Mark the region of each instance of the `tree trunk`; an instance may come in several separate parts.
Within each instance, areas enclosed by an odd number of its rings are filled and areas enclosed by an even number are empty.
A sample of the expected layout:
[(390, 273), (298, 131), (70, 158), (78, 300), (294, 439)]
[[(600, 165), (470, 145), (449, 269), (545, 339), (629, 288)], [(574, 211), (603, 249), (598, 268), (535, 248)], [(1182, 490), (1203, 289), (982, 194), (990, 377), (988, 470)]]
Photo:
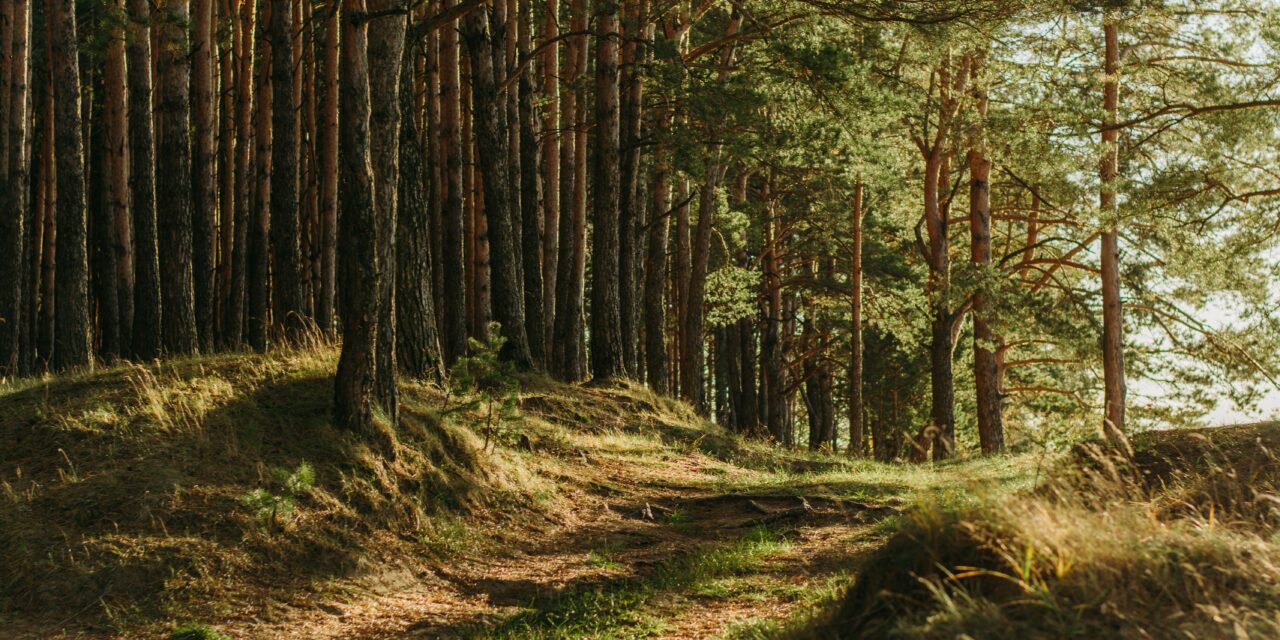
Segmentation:
[[(643, 301), (644, 313), (646, 378), (651, 389), (660, 394), (666, 394), (670, 392), (666, 356), (666, 307), (664, 296), (668, 272), (667, 252), (670, 223), (671, 191), (668, 176), (670, 169), (664, 144), (659, 143), (654, 152), (654, 173), (652, 177), (652, 213), (647, 232), (647, 262), (644, 274), (644, 294)], [(670, 118), (664, 118), (664, 122), (669, 124)]]
[(192, 37), (191, 97), (194, 102), (194, 117), (189, 126), (194, 139), (194, 164), (191, 205), (194, 231), (192, 254), (195, 322), (200, 350), (212, 352), (214, 339), (215, 283), (214, 258), (216, 254), (215, 214), (217, 205), (215, 133), (217, 129), (213, 63), (214, 47), (212, 0), (193, 0), (191, 21)]
[[(441, 345), (446, 364), (450, 366), (466, 353), (467, 324), (465, 276), (466, 272), (464, 188), (462, 155), (463, 151), (460, 111), (459, 49), (456, 22), (444, 26), (440, 32), (440, 138), (438, 142), (443, 163), (443, 241), (444, 253), (442, 257), (444, 322), (442, 328)], [(441, 6), (445, 12), (454, 6), (456, 0), (443, 0)]]
[[(369, 22), (368, 33), (369, 60), (378, 62), (369, 66), (370, 110), (370, 149), (372, 161), (377, 216), (378, 301), (377, 340), (375, 352), (375, 396), (393, 425), (397, 424), (396, 352), (395, 269), (397, 197), (399, 180), (400, 94), (400, 66), (403, 56), (406, 20), (402, 15), (381, 16)], [(385, 11), (400, 6), (395, 0), (368, 0), (369, 11)]]
[(339, 216), (338, 253), (341, 282), (342, 349), (335, 379), (335, 422), (339, 427), (365, 434), (373, 431), (372, 406), (373, 402), (378, 311), (378, 279), (377, 215), (370, 147), (370, 96), (367, 22), (352, 19), (366, 10), (365, 0), (343, 0), (346, 15), (342, 35), (341, 112), (346, 116), (343, 122), (341, 156), (343, 184), (341, 190), (343, 216)]
[(771, 195), (772, 174), (766, 179), (762, 200), (768, 204), (768, 217), (765, 222), (765, 243), (763, 261), (765, 298), (767, 302), (767, 313), (762, 341), (762, 383), (766, 427), (776, 442), (784, 443), (788, 440), (787, 409), (782, 338), (782, 316), (783, 312), (781, 266), (782, 225)]
[[(43, 104), (41, 110), (41, 174), (37, 186), (37, 192), (43, 197), (41, 225), (36, 231), (40, 234), (41, 251), (39, 256), (37, 280), (35, 287), (39, 292), (39, 307), (33, 332), (35, 343), (35, 356), (47, 369), (52, 363), (54, 344), (55, 291), (57, 216), (57, 169), (55, 159), (55, 125), (56, 121), (52, 72), (54, 61), (51, 54), (53, 25), (48, 11), (42, 11), (45, 29), (46, 65), (44, 79)], [(41, 2), (41, 6), (47, 9), (49, 3)]]
[(483, 192), (488, 228), (492, 307), (495, 320), (501, 324), (502, 334), (506, 341), (501, 355), (523, 369), (532, 365), (525, 325), (523, 305), (524, 297), (519, 271), (515, 210), (508, 187), (511, 183), (507, 134), (503, 126), (506, 104), (499, 93), (497, 67), (502, 64), (502, 35), (505, 25), (494, 15), (495, 5), (491, 1), (484, 11), (474, 11), (465, 18), (462, 35), (470, 54), (472, 77), (473, 120), (477, 141), (478, 162), (482, 171)]
[(864, 184), (859, 180), (855, 185), (852, 215), (852, 245), (850, 267), (851, 299), (851, 345), (849, 413), (850, 428), (848, 454), (852, 456), (864, 456), (866, 448), (866, 434), (863, 394), (863, 268), (862, 263), (864, 204)]
[(295, 77), (292, 8), (292, 0), (270, 0), (268, 33), (270, 37), (272, 106), (271, 110), (270, 205), (269, 241), (272, 250), (271, 271), (276, 326), (285, 341), (292, 341), (300, 336), (306, 324), (303, 303), (299, 248), (300, 216), (299, 173), (298, 112), (294, 100)]
[(29, 101), (28, 66), (30, 39), (30, 0), (15, 0), (11, 6), (13, 31), (10, 40), (10, 90), (8, 94), (0, 93), (0, 101), (7, 101), (9, 105), (6, 124), (8, 146), (0, 149), (7, 162), (7, 171), (0, 175), (0, 209), (9, 213), (0, 217), (0, 319), (0, 377), (22, 374), (23, 332), (26, 282), (24, 257), (31, 251), (26, 240), (25, 218), (27, 209), (28, 179)]
[[(980, 287), (974, 294), (973, 308), (974, 336), (974, 367), (977, 419), (981, 451), (985, 454), (996, 453), (1003, 449), (1003, 433), (1001, 403), (995, 344), (998, 340), (990, 325), (990, 303), (984, 288)], [(973, 262), (980, 270), (989, 271), (992, 263), (991, 248), (990, 176), (992, 163), (984, 154), (985, 141), (977, 138), (971, 146), (967, 156), (970, 176), (970, 210), (971, 256)], [(979, 82), (982, 61), (974, 57), (972, 73), (977, 113), (980, 123), (986, 123), (987, 97), (984, 88)]]
[(85, 162), (80, 92), (79, 54), (74, 0), (46, 0), (46, 18), (49, 28), (54, 95), (57, 190), (57, 256), (55, 278), (56, 306), (52, 368), (56, 371), (92, 366), (92, 328), (90, 316), (87, 241), (87, 204), (85, 192)]
[(1102, 181), (1101, 206), (1108, 229), (1102, 233), (1100, 243), (1103, 303), (1103, 355), (1105, 406), (1104, 431), (1112, 442), (1122, 440), (1125, 427), (1126, 390), (1123, 349), (1123, 306), (1120, 287), (1118, 240), (1118, 213), (1116, 187), (1118, 172), (1119, 131), (1117, 124), (1118, 118), (1120, 61), (1119, 56), (1118, 25), (1113, 11), (1104, 12), (1105, 56), (1104, 107), (1108, 126), (1103, 131), (1103, 155), (1100, 172)]
[[(126, 84), (125, 36), (121, 28), (112, 28), (107, 46), (104, 74), (103, 122), (104, 144), (104, 200), (109, 212), (108, 223), (112, 225), (114, 276), (112, 285), (115, 289), (118, 309), (116, 319), (118, 352), (114, 355), (129, 355), (132, 351), (131, 346), (134, 297), (133, 252), (132, 227), (129, 215), (128, 159), (126, 142), (128, 135)], [(118, 13), (124, 10), (124, 0), (112, 0), (112, 9)]]
[[(90, 322), (97, 318), (96, 336), (98, 340), (97, 353), (102, 361), (111, 361), (120, 355), (120, 337), (118, 292), (115, 280), (116, 267), (115, 252), (116, 244), (114, 219), (115, 211), (108, 199), (106, 180), (106, 134), (104, 124), (104, 103), (88, 104), (89, 134), (88, 194), (90, 243), (91, 287), (93, 291)], [(98, 79), (90, 77), (87, 81), (96, 94), (99, 88)]]
[[(542, 117), (542, 143), (543, 251), (543, 329), (540, 337), (544, 342), (544, 354), (550, 366), (555, 315), (561, 208), (560, 169), (559, 76), (559, 49), (557, 45), (544, 47), (539, 61), (541, 74), (541, 97), (544, 102)], [(541, 34), (544, 42), (558, 37), (559, 0), (546, 0)], [(532, 341), (536, 336), (530, 335)]]
[(621, 322), (620, 329), (625, 366), (637, 379), (643, 376), (643, 369), (639, 364), (639, 303), (642, 263), (639, 259), (641, 252), (641, 221), (644, 201), (640, 187), (641, 133), (643, 105), (643, 76), (638, 63), (643, 54), (637, 45), (647, 22), (641, 8), (647, 0), (631, 0), (625, 3), (624, 22), (625, 39), (620, 52), (620, 144), (619, 251), (620, 255), (619, 288)]
[(221, 182), (218, 198), (219, 208), (219, 245), (217, 265), (217, 306), (215, 320), (215, 331), (219, 347), (226, 349), (238, 343), (238, 335), (234, 342), (228, 332), (228, 319), (231, 300), (236, 230), (235, 217), (236, 213), (238, 132), (236, 113), (238, 87), (236, 82), (238, 65), (240, 38), (234, 5), (229, 1), (222, 4), (221, 15), (215, 17), (215, 24), (220, 18), (223, 30), (219, 35), (221, 51), (218, 55), (220, 91), (219, 159), (218, 176)]
[(592, 274), (591, 339), (590, 357), (593, 377), (598, 381), (627, 376), (621, 332), (621, 315), (618, 273), (620, 265), (619, 189), (620, 191), (618, 48), (612, 34), (617, 28), (616, 8), (602, 2), (601, 12), (596, 14), (596, 130), (593, 166)]
[(330, 0), (326, 9), (323, 63), (324, 75), (324, 94), (321, 105), (318, 157), (320, 177), (319, 212), (320, 222), (320, 287), (316, 312), (317, 323), (326, 335), (332, 335), (335, 330), (336, 272), (336, 256), (338, 219), (339, 123), (339, 35), (342, 28), (339, 22), (339, 0)]
[(686, 335), (685, 330), (688, 312), (687, 298), (691, 267), (691, 241), (689, 221), (689, 180), (681, 175), (676, 198), (675, 219), (674, 261), (671, 286), (675, 312), (675, 353), (672, 363), (674, 371), (673, 383), (677, 383), (673, 390), (683, 396), (686, 381), (683, 371), (683, 355), (685, 351)]
[[(400, 159), (396, 249), (397, 253), (395, 308), (397, 316), (397, 352), (400, 369), (412, 377), (440, 382), (445, 379), (436, 324), (432, 286), (428, 204), (425, 189), (427, 168), (422, 136), (414, 118), (414, 96), (412, 91), (402, 90), (400, 97), (401, 114)], [(401, 71), (401, 87), (412, 87), (413, 53), (417, 47), (406, 46)]]
[(270, 326), (270, 210), (272, 179), (274, 92), (272, 75), (273, 55), (269, 36), (270, 0), (259, 0), (255, 34), (256, 49), (254, 63), (255, 102), (253, 119), (254, 127), (254, 164), (255, 176), (247, 252), (247, 337), (249, 345), (257, 351), (265, 351), (268, 345), (268, 330)]
[[(579, 75), (585, 72), (588, 52), (584, 36), (569, 38), (562, 77), (566, 89), (562, 95), (562, 127), (574, 133), (562, 137), (561, 160), (561, 197), (562, 213), (560, 223), (557, 293), (553, 347), (553, 373), (564, 381), (580, 381), (587, 376), (582, 350), (584, 331), (582, 319), (586, 256), (586, 174), (587, 132), (585, 126), (585, 93), (580, 86), (574, 88)], [(575, 32), (585, 31), (587, 26), (587, 0), (572, 0), (570, 31)]]
[[(543, 240), (543, 204), (541, 196), (541, 177), (539, 162), (540, 121), (536, 116), (534, 103), (537, 98), (533, 70), (527, 70), (520, 75), (518, 83), (519, 96), (518, 113), (519, 120), (520, 186), (520, 200), (522, 227), (522, 245), (521, 249), (526, 331), (532, 360), (539, 368), (546, 363), (544, 321)], [(532, 51), (532, 0), (519, 0), (517, 19), (519, 57), (522, 64), (529, 64)]]
[(245, 2), (241, 4), (235, 35), (237, 77), (236, 100), (236, 155), (235, 168), (236, 178), (234, 216), (235, 237), (233, 241), (231, 260), (231, 281), (228, 305), (225, 309), (224, 329), (229, 347), (239, 348), (245, 336), (249, 257), (250, 222), (257, 217), (253, 210), (253, 187), (256, 182), (254, 154), (262, 141), (254, 139), (255, 95), (254, 69), (255, 45), (255, 14), (253, 2)]

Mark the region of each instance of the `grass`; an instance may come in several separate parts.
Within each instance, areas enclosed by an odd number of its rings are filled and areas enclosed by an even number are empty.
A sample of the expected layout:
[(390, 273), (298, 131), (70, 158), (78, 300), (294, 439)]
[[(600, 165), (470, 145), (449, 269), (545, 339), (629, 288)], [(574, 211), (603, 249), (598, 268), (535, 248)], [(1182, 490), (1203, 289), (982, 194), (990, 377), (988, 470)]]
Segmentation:
[[(711, 492), (718, 485), (802, 493), (825, 481), (836, 491), (868, 471), (831, 457), (781, 451), (732, 436), (697, 417), (686, 405), (636, 387), (605, 389), (560, 385), (533, 375), (522, 379), (520, 438), (486, 449), (477, 425), (481, 417), (435, 387), (403, 381), (400, 429), (386, 432), (394, 456), (330, 425), (332, 373), (337, 352), (324, 346), (265, 354), (231, 354), (105, 367), (90, 373), (10, 381), (0, 391), (0, 563), (0, 626), (16, 621), (61, 629), (89, 628), (157, 638), (172, 630), (169, 620), (224, 620), (230, 616), (267, 617), (298, 598), (346, 593), (348, 581), (384, 566), (421, 573), (454, 557), (499, 552), (546, 528), (583, 493), (623, 500), (641, 487), (674, 482)], [(680, 510), (659, 513), (657, 523), (683, 536), (692, 524)], [(626, 574), (615, 554), (601, 547), (588, 563)], [(714, 554), (699, 561), (708, 567), (722, 557)]]
[(867, 563), (842, 603), (793, 637), (856, 638), (980, 638), (1274, 637), (1280, 634), (1280, 538), (1274, 533), (1280, 520), (1280, 467), (1274, 452), (1280, 436), (1273, 424), (1209, 432), (1150, 433), (1135, 440), (1133, 457), (1108, 453), (1095, 446), (1079, 448), (1072, 459), (1037, 490), (965, 503), (922, 504), (901, 520), (896, 533)]
[[(1019, 455), (906, 467), (777, 448), (737, 437), (699, 419), (687, 406), (636, 387), (607, 389), (560, 385), (537, 376), (522, 377), (518, 435), (486, 448), (477, 412), (440, 389), (407, 381), (402, 384), (402, 422), (378, 448), (329, 424), (333, 349), (316, 347), (263, 355), (221, 355), (141, 365), (122, 365), (64, 377), (12, 381), (0, 388), (0, 594), (0, 622), (43, 622), (45, 628), (114, 630), (130, 637), (215, 637), (231, 617), (269, 617), (299, 601), (343, 603), (364, 593), (354, 579), (387, 568), (420, 575), (462, 559), (499, 556), (543, 535), (579, 545), (565, 553), (586, 566), (567, 588), (531, 590), (522, 610), (486, 609), (466, 631), (474, 638), (630, 638), (677, 633), (702, 608), (734, 609), (736, 622), (716, 630), (729, 640), (796, 638), (1199, 637), (1280, 636), (1280, 463), (1280, 431), (1270, 424), (1225, 431), (1152, 434), (1135, 439), (1133, 457), (1117, 458), (1084, 447), (1068, 459)], [(732, 528), (760, 514), (747, 508), (751, 497), (768, 496), (775, 508), (824, 499), (891, 507), (901, 514), (864, 520), (838, 538), (800, 543), (804, 530), (775, 521), (769, 529)], [(571, 526), (585, 508), (622, 509), (630, 516), (651, 501), (652, 514), (632, 527), (660, 537), (671, 551), (645, 555), (627, 536), (577, 538)], [(198, 635), (176, 636), (173, 620), (211, 621), (185, 630)]]
[(783, 533), (760, 528), (741, 539), (719, 547), (666, 561), (645, 576), (576, 589), (509, 617), (492, 626), (477, 628), (468, 637), (489, 639), (562, 640), (589, 638), (600, 640), (647, 637), (665, 629), (662, 618), (652, 615), (654, 601), (664, 594), (675, 592), (696, 592), (720, 578), (742, 574), (756, 569), (763, 559), (786, 550), (789, 544)]
[(258, 355), (220, 355), (140, 365), (127, 364), (69, 376), (19, 381), (0, 389), (0, 515), (0, 614), (32, 618), (51, 611), (76, 613), (62, 623), (125, 629), (165, 619), (213, 619), (238, 606), (266, 606), (297, 591), (317, 591), (379, 558), (368, 550), (411, 559), (455, 551), (468, 537), (455, 525), (460, 517), (491, 519), (501, 512), (526, 510), (556, 488), (528, 471), (530, 453), (509, 448), (485, 453), (465, 411), (444, 419), (443, 392), (427, 386), (405, 383), (401, 427), (394, 437), (394, 458), (372, 450), (361, 438), (333, 428), (329, 421), (334, 350), (317, 348)]

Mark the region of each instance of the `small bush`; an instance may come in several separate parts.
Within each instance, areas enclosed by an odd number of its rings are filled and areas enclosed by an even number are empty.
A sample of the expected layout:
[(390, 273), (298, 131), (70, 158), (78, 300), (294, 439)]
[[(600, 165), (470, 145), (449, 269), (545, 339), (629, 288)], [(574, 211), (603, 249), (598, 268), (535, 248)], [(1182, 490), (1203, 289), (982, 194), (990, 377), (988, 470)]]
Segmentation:
[(515, 365), (500, 356), (506, 341), (500, 334), (500, 323), (489, 323), (487, 340), (483, 342), (475, 339), (470, 340), (471, 355), (459, 360), (454, 367), (451, 391), (462, 390), (473, 398), (464, 402), (461, 408), (480, 412), (482, 421), (480, 425), (486, 451), (495, 443), (511, 443), (521, 434), (517, 427), (520, 423), (519, 400), (520, 386)]
[(261, 488), (254, 489), (240, 497), (240, 502), (252, 510), (262, 525), (273, 529), (283, 520), (292, 517), (296, 504), (296, 499), (307, 494), (314, 485), (315, 479), (314, 471), (310, 464), (304, 461), (292, 472), (282, 468), (272, 469), (273, 480), (285, 491), (284, 495), (278, 495)]
[(231, 640), (230, 637), (223, 634), (208, 626), (199, 624), (191, 624), (180, 627), (167, 637), (166, 640)]

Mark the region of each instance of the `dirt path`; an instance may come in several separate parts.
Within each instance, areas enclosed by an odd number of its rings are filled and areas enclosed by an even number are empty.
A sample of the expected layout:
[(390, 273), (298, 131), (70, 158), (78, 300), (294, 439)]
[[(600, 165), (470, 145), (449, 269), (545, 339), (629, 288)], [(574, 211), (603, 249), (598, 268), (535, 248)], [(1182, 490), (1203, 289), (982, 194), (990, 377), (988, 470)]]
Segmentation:
[(423, 572), (391, 571), (362, 582), (362, 590), (331, 601), (302, 601), (270, 622), (246, 620), (227, 629), (239, 638), (293, 637), (346, 639), (599, 637), (714, 638), (741, 627), (785, 620), (798, 608), (833, 589), (849, 569), (851, 559), (875, 545), (871, 525), (894, 511), (885, 505), (750, 490), (750, 486), (730, 486), (722, 491), (709, 491), (698, 481), (723, 473), (707, 467), (708, 459), (694, 452), (672, 461), (666, 469), (597, 460), (581, 462), (626, 491), (585, 489), (568, 501), (575, 506), (560, 515), (558, 524), (538, 530), (505, 532), (508, 546), (469, 554)]

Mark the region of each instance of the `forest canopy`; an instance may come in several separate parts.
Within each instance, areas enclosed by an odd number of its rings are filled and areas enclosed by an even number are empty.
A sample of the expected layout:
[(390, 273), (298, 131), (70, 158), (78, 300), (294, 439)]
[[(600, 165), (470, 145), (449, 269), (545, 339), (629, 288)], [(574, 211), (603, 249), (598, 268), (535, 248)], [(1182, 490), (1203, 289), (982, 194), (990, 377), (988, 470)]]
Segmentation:
[(1201, 423), (1222, 404), (1249, 414), (1280, 390), (1277, 234), (1280, 229), (1280, 4), (1238, 0), (1124, 2), (764, 0), (10, 0), (0, 16), (0, 377), (89, 368), (94, 363), (278, 346), (314, 338), (343, 344), (335, 382), (335, 420), (361, 433), (397, 419), (397, 376), (444, 383), (458, 362), (491, 345), (515, 371), (544, 371), (565, 382), (632, 380), (679, 397), (735, 432), (886, 460), (1070, 444), (1086, 436)]

